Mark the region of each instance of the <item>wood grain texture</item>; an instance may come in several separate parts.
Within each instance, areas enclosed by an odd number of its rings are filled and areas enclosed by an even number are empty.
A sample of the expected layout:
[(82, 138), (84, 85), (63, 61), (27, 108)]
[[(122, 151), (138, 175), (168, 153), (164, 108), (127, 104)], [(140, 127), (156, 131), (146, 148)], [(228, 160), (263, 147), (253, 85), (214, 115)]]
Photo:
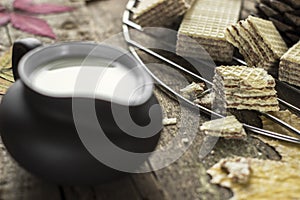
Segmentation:
[(67, 200), (88, 200), (121, 199), (126, 198), (134, 200), (142, 199), (141, 198), (138, 192), (132, 183), (132, 182), (129, 176), (128, 176), (121, 178), (110, 183), (103, 184), (98, 186), (88, 187), (78, 187), (80, 186), (74, 187), (76, 186), (68, 187), (63, 187), (64, 197)]
[(60, 194), (57, 186), (45, 182), (37, 178), (25, 171), (14, 162), (7, 152), (4, 146), (0, 142), (0, 199), (7, 200), (31, 200), (35, 199), (56, 200), (60, 200)]

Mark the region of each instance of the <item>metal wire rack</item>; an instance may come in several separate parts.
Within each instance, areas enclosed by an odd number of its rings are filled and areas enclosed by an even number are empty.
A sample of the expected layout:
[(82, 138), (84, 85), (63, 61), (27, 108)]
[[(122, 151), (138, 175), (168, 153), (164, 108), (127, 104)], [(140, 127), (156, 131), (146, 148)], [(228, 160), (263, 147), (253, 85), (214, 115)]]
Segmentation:
[[(165, 83), (152, 72), (145, 64), (137, 52), (138, 49), (158, 59), (179, 70), (189, 75), (195, 79), (206, 83), (207, 85), (212, 86), (212, 82), (204, 78), (180, 65), (175, 62), (156, 52), (146, 47), (142, 44), (138, 42), (132, 37), (130, 33), (130, 29), (138, 30), (140, 34), (146, 34), (160, 41), (160, 38), (150, 33), (146, 33), (143, 28), (139, 25), (131, 21), (130, 17), (132, 13), (132, 10), (135, 6), (140, 0), (129, 0), (127, 4), (126, 8), (123, 14), (123, 34), (126, 41), (129, 46), (129, 50), (133, 55), (140, 63), (141, 65), (152, 77), (162, 88), (164, 92), (166, 92), (179, 99), (182, 100), (189, 105), (197, 108), (201, 111), (216, 118), (220, 118), (225, 117), (219, 113), (201, 105), (197, 104), (186, 98), (177, 92)], [(300, 144), (300, 139), (293, 137), (281, 134), (271, 131), (263, 129), (250, 125), (244, 123), (243, 125), (245, 129), (257, 134), (258, 134), (285, 141)], [(267, 113), (260, 113), (263, 115), (278, 124), (296, 134), (300, 136), (300, 131), (283, 121)], [(279, 103), (292, 110), (295, 112), (300, 113), (300, 109), (297, 107), (283, 100), (278, 98)], [(235, 61), (241, 64), (246, 65), (244, 61), (238, 58), (234, 57)]]

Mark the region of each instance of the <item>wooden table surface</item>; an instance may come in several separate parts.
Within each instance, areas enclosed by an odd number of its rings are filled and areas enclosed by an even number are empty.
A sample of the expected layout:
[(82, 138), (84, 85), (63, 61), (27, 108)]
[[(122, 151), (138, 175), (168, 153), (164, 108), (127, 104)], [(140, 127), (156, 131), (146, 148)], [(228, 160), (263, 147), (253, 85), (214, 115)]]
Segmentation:
[[(45, 182), (27, 172), (18, 166), (9, 155), (2, 143), (0, 143), (0, 200), (66, 200), (123, 199), (228, 199), (232, 194), (229, 190), (210, 184), (210, 177), (206, 174), (206, 170), (214, 164), (221, 158), (234, 155), (255, 157), (265, 159), (279, 159), (279, 157), (273, 149), (254, 137), (249, 136), (246, 141), (226, 140), (220, 139), (214, 148), (214, 151), (203, 160), (199, 158), (199, 150), (203, 140), (204, 136), (198, 133), (191, 146), (180, 159), (163, 169), (149, 173), (137, 174), (132, 174), (114, 182), (96, 186), (63, 186)], [(122, 24), (121, 19), (127, 0), (111, 0), (95, 1), (86, 5), (82, 0), (53, 0), (52, 2), (77, 6), (75, 12), (43, 16), (40, 17), (46, 19), (53, 28), (57, 36), (57, 41), (95, 41), (100, 42), (122, 31)], [(180, 112), (187, 112), (191, 115), (199, 115), (186, 108), (181, 111), (178, 103), (173, 100), (156, 88), (155, 93), (163, 109), (164, 117), (176, 117), (180, 122)], [(16, 39), (27, 37), (36, 37), (15, 29), (10, 25), (4, 27), (0, 27), (0, 55), (9, 48)], [(179, 124), (175, 125), (167, 126), (163, 128), (161, 140), (157, 148), (163, 148), (178, 132)], [(46, 43), (52, 43), (56, 41), (41, 37), (37, 37)], [(169, 77), (169, 84), (177, 84), (175, 78)], [(200, 123), (209, 119), (204, 116), (200, 116)], [(188, 124), (180, 124), (188, 129), (186, 131), (189, 135)], [(153, 167), (156, 163), (148, 162), (149, 167)], [(151, 57), (144, 56), (145, 59), (151, 61)]]

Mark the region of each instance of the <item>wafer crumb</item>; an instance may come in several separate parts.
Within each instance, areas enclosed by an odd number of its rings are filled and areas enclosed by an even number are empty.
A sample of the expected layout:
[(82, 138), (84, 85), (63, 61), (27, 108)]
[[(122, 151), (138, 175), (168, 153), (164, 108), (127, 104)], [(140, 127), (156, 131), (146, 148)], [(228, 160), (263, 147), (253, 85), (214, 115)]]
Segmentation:
[(164, 126), (173, 125), (177, 124), (177, 118), (164, 118), (162, 122)]
[(184, 88), (179, 91), (182, 92), (183, 96), (189, 99), (193, 99), (193, 100), (197, 98), (197, 96), (201, 94), (204, 91), (205, 85), (204, 83), (197, 83), (193, 82)]

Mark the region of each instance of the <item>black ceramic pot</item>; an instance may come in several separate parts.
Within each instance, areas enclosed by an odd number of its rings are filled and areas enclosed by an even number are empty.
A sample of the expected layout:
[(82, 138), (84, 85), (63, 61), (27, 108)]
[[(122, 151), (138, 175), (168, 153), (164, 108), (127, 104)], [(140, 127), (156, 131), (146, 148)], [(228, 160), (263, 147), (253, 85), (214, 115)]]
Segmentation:
[[(19, 164), (30, 172), (49, 181), (62, 184), (97, 184), (111, 180), (125, 172), (131, 172), (145, 161), (156, 146), (160, 136), (162, 114), (152, 90), (154, 85), (150, 83), (151, 78), (138, 66), (138, 62), (129, 54), (113, 47), (88, 43), (77, 42), (59, 44), (44, 47), (35, 39), (25, 39), (15, 43), (13, 49), (13, 70), (16, 81), (3, 98), (0, 107), (0, 131), (3, 142), (11, 155)], [(32, 83), (31, 76), (34, 71), (43, 64), (56, 59), (74, 56), (88, 57), (90, 55), (121, 63), (129, 69), (135, 68), (134, 72), (137, 80), (141, 85), (138, 93), (133, 100), (125, 101), (117, 96), (110, 98), (93, 97), (82, 94), (59, 94), (42, 90)], [(111, 151), (111, 144), (125, 152), (145, 153), (137, 159), (129, 160), (128, 170), (123, 170), (108, 162), (102, 162), (101, 158), (116, 161), (120, 160), (120, 165), (124, 164), (124, 155)], [(124, 128), (119, 126), (119, 122), (115, 120), (116, 112), (120, 116), (128, 112), (132, 120), (140, 129), (130, 128), (131, 124)], [(95, 139), (102, 131), (110, 142)], [(85, 111), (92, 106), (94, 111), (93, 115)], [(98, 124), (94, 125), (93, 116), (96, 116)], [(145, 132), (143, 128), (152, 123)], [(93, 150), (98, 147), (98, 151), (93, 155)], [(74, 116), (74, 109), (78, 110)], [(91, 135), (90, 139), (85, 137)]]

